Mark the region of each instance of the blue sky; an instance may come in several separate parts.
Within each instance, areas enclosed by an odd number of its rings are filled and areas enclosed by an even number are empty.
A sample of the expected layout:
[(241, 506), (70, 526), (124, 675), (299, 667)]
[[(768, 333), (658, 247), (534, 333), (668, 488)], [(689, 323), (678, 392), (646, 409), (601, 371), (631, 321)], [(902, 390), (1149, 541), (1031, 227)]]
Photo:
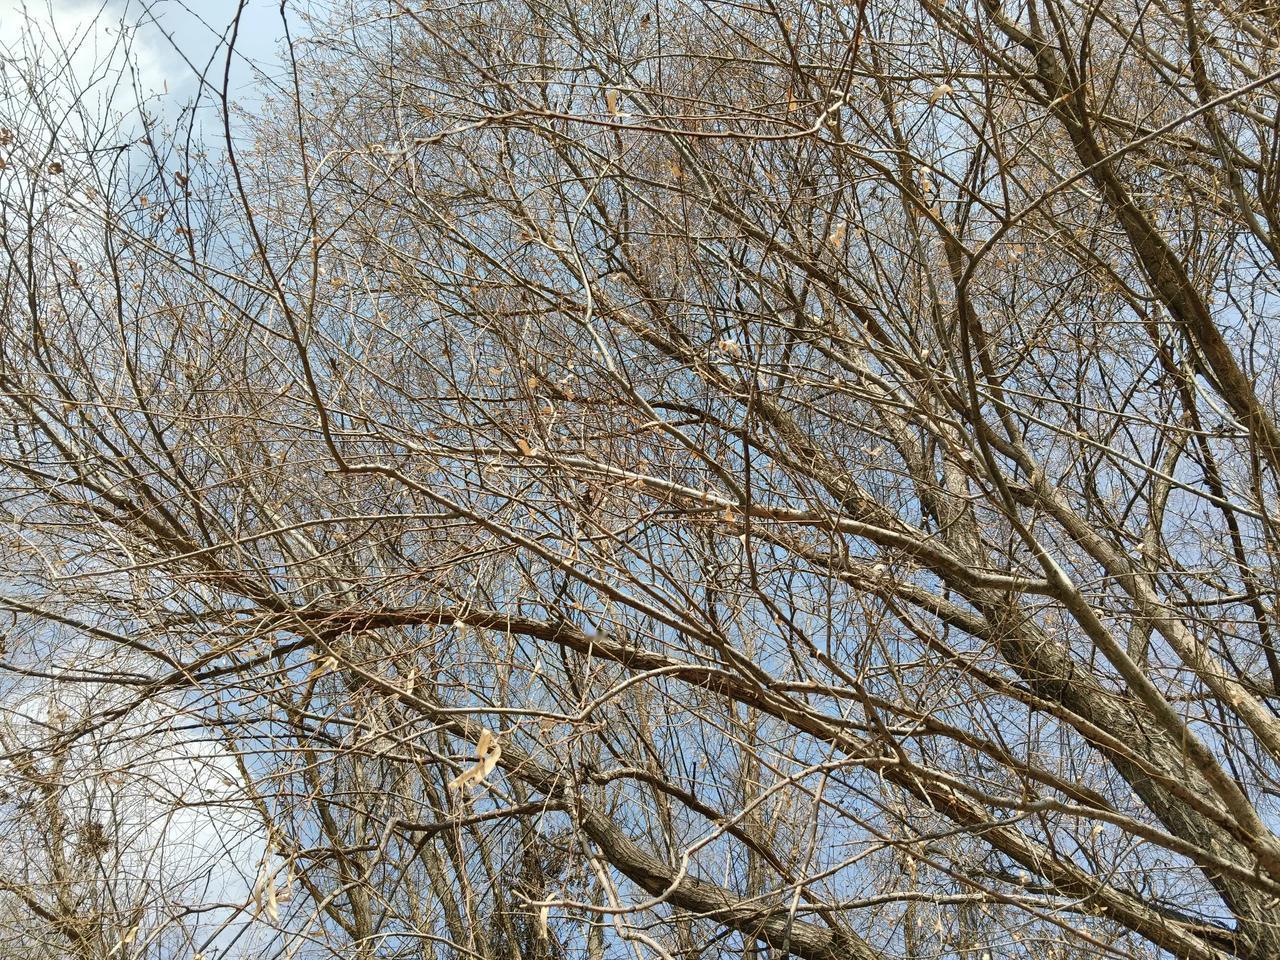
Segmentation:
[[(272, 75), (280, 69), (279, 46), (284, 33), (278, 0), (0, 0), (0, 51), (11, 52), (35, 44), (44, 51), (68, 50), (77, 79), (84, 81), (102, 57), (120, 41), (122, 24), (128, 25), (132, 61), (137, 69), (141, 90), (162, 97), (166, 107), (188, 101), (196, 91), (197, 79), (192, 64), (204, 70), (213, 56), (218, 57), (212, 73), (220, 83), (226, 51), (222, 35), (242, 9), (230, 90), (239, 106), (251, 106), (266, 88), (256, 67)], [(289, 23), (296, 36), (301, 26), (292, 15)]]
[[(90, 130), (99, 119), (108, 128), (118, 120), (128, 130), (142, 99), (151, 115), (170, 120), (199, 93), (197, 70), (210, 69), (211, 79), (220, 85), (226, 56), (225, 32), (241, 10), (230, 91), (234, 106), (250, 109), (271, 87), (262, 80), (283, 70), (278, 51), (284, 34), (278, 0), (113, 0), (0, 0), (0, 68), (8, 61), (17, 66), (0, 85), (0, 95), (23, 100), (30, 88), (14, 77), (37, 77), (52, 83), (40, 93), (65, 106), (69, 91), (86, 92), (84, 121)], [(263, 855), (262, 825), (252, 808), (240, 805), (243, 787), (229, 752), (168, 727), (164, 711), (150, 706), (131, 713), (112, 734), (120, 754), (119, 767), (128, 767), (133, 779), (108, 782), (99, 770), (79, 778), (68, 803), (77, 810), (108, 804), (100, 814), (125, 838), (120, 847), (129, 879), (118, 888), (137, 892), (146, 883), (178, 885), (184, 896), (209, 904), (246, 903)], [(254, 956), (273, 933), (246, 913), (223, 908), (204, 911), (189, 926), (217, 945), (234, 943), (217, 956)], [(85, 692), (47, 686), (0, 689), (12, 705), (3, 719), (23, 734), (42, 733), (50, 705)], [(64, 134), (80, 124), (82, 116), (68, 109), (50, 114), (53, 130)], [(90, 738), (83, 745), (86, 765), (91, 765), (100, 740)], [(136, 72), (136, 85), (117, 82), (126, 63)], [(6, 808), (0, 815), (12, 829), (15, 814)], [(303, 29), (291, 16), (290, 27), (296, 37)], [(34, 61), (42, 65), (38, 71), (23, 68)], [(9, 773), (0, 760), (0, 782)]]

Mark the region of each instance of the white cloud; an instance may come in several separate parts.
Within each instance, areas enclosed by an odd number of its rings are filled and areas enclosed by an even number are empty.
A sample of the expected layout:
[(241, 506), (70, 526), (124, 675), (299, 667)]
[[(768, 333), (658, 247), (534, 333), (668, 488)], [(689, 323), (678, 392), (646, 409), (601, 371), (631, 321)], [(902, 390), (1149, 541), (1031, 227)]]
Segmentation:
[(85, 114), (127, 114), (136, 108), (139, 100), (163, 93), (168, 82), (169, 58), (154, 37), (129, 25), (137, 19), (140, 4), (117, 0), (0, 0), (0, 17), (6, 39), (1, 45), (7, 70), (38, 81), (32, 95), (49, 98), (57, 105), (70, 110), (73, 98), (78, 98)]
[(224, 37), (233, 18), (241, 18), (232, 73), (232, 96), (253, 98), (260, 93), (256, 69), (278, 67), (276, 46), (283, 29), (275, 5), (263, 0), (251, 0), (242, 8), (239, 0), (203, 0), (193, 6), (181, 0), (0, 0), (0, 60), (4, 61), (4, 75), (0, 77), (0, 97), (23, 95), (36, 101), (32, 105), (75, 134), (109, 127), (136, 132), (140, 106), (153, 118), (171, 118), (197, 91), (199, 71), (210, 71), (209, 81), (220, 86), (226, 49)]
[[(188, 930), (203, 938), (216, 936), (221, 925), (251, 923), (251, 914), (215, 904), (248, 906), (266, 847), (264, 826), (251, 801), (249, 789), (232, 756), (221, 745), (192, 736), (181, 702), (152, 701), (104, 724), (95, 722), (103, 709), (121, 695), (118, 690), (46, 681), (0, 713), (0, 834), (0, 873), (10, 873), (36, 885), (37, 896), (48, 896), (69, 870), (83, 896), (108, 896), (123, 918), (137, 905), (150, 904), (149, 930), (166, 915), (179, 916), (196, 907), (200, 921)], [(86, 722), (96, 724), (63, 746), (61, 734)], [(50, 850), (53, 817), (62, 824), (60, 850)], [(56, 796), (46, 793), (48, 783), (58, 784)]]

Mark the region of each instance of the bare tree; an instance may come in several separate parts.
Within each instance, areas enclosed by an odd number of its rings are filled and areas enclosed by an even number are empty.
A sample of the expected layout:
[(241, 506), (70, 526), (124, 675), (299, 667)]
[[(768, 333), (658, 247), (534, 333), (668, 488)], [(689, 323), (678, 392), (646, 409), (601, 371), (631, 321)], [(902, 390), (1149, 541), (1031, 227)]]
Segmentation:
[[(19, 705), (7, 708), (0, 926), (79, 956), (829, 958), (1280, 957), (1280, 654), (1276, 639), (1280, 219), (1280, 51), (1274, 7), (1059, 0), (665, 4), (336, 0), (308, 13), (282, 8), (283, 60), (252, 111), (238, 111), (222, 64), (204, 73), (197, 109), (112, 151), (108, 124), (66, 123), (50, 69), (20, 63), (0, 137), (4, 333), (0, 335), (1, 467), (6, 515), (4, 674)], [(204, 811), (191, 840), (144, 828), (162, 809)], [(138, 850), (186, 857), (178, 873), (135, 866)], [(95, 798), (110, 786), (128, 801), (113, 819)], [(221, 55), (236, 58), (238, 19)]]

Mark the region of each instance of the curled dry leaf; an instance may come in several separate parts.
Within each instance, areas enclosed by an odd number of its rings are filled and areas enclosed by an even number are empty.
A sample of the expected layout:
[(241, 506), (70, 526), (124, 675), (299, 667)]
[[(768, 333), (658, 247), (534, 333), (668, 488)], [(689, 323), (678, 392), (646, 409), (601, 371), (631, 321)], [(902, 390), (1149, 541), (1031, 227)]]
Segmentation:
[(265, 908), (265, 892), (270, 879), (265, 858), (261, 863), (259, 873), (252, 891), (252, 898), (254, 905), (254, 915), (259, 916)]
[(450, 790), (468, 790), (473, 787), (483, 785), (486, 779), (496, 767), (501, 755), (501, 747), (496, 738), (489, 730), (484, 729), (477, 745), (477, 762), (452, 780), (448, 785)]
[(326, 656), (312, 669), (308, 675), (307, 680), (312, 681), (336, 669), (338, 665), (337, 659), (332, 656)]
[(521, 455), (526, 457), (533, 456), (534, 452), (533, 449), (526, 439), (522, 438), (518, 438), (515, 442), (517, 449)]
[(606, 102), (610, 115), (616, 117), (620, 114), (619, 97), (617, 90), (607, 90), (605, 94)]
[(953, 87), (945, 82), (935, 87), (928, 99), (929, 105), (934, 105), (944, 97), (953, 93)]
[(279, 913), (277, 889), (273, 881), (268, 880), (265, 910), (267, 917), (273, 922), (278, 922), (280, 914)]
[(482, 735), (481, 741), (478, 747), (479, 759), (483, 778), (487, 778), (495, 768), (501, 755), (500, 745), (489, 731), (485, 730)]
[(127, 930), (108, 954), (109, 957), (114, 955), (122, 951), (133, 942), (139, 932), (140, 924), (135, 924)]
[(718, 342), (718, 346), (721, 351), (732, 356), (741, 356), (742, 352), (741, 346), (735, 342), (730, 340), (725, 339)]
[(252, 893), (254, 907), (254, 917), (265, 915), (272, 922), (278, 922), (280, 916), (279, 903), (288, 901), (292, 896), (290, 885), (292, 878), (290, 870), (290, 880), (282, 888), (277, 888), (275, 881), (276, 872), (270, 868), (268, 861), (264, 857)]

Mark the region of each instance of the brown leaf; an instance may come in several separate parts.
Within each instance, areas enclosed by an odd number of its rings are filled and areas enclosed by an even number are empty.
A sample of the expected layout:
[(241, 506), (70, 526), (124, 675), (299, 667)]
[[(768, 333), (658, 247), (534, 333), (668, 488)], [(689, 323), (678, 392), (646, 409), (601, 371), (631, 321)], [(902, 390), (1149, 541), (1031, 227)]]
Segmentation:
[(266, 916), (273, 922), (278, 922), (280, 915), (278, 905), (277, 890), (275, 884), (269, 880), (267, 886), (267, 894), (265, 908)]
[(338, 665), (338, 661), (333, 656), (326, 656), (312, 669), (308, 675), (307, 680), (309, 682), (318, 678), (336, 669)]
[(109, 957), (121, 951), (133, 942), (139, 931), (140, 924), (135, 924), (124, 933), (121, 938), (108, 954)]
[(473, 787), (482, 785), (495, 768), (501, 756), (501, 747), (492, 733), (486, 729), (482, 732), (477, 748), (478, 761), (449, 782), (448, 786), (451, 791), (469, 790)]

